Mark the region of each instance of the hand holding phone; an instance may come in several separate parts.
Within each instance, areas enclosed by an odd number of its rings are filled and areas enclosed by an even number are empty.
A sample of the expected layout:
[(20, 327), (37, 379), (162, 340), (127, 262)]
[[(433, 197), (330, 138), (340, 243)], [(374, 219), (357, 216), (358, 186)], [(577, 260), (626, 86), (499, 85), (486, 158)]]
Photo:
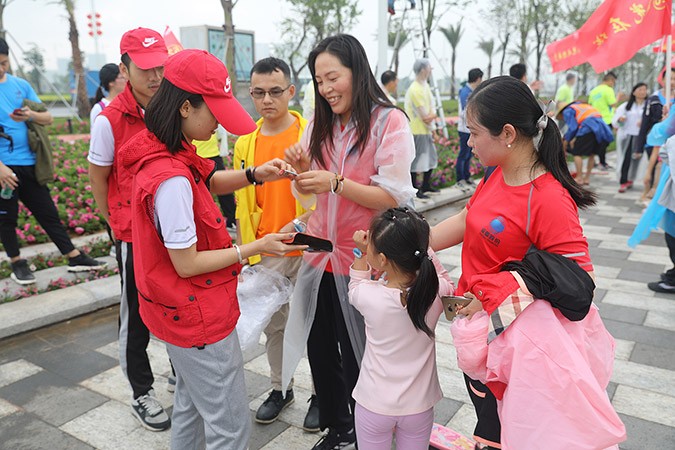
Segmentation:
[(292, 170), (283, 170), (283, 175), (292, 178), (294, 178), (298, 176), (298, 173)]
[(452, 296), (442, 296), (441, 298), (443, 305), (446, 318), (451, 321), (457, 316), (460, 309), (466, 306), (471, 303), (472, 299), (467, 297), (451, 295)]
[(22, 108), (16, 108), (12, 113), (12, 114), (17, 115), (23, 115), (25, 114), (25, 110)]
[(328, 240), (302, 233), (296, 233), (292, 239), (283, 241), (281, 241), (288, 244), (299, 245), (306, 245), (309, 247), (304, 251), (313, 252), (333, 252), (333, 244)]

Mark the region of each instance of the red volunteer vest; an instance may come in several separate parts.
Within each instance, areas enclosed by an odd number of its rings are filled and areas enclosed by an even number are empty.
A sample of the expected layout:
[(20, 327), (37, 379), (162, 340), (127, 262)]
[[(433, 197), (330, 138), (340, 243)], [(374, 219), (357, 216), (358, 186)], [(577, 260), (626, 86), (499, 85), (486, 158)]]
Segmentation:
[(116, 238), (126, 242), (132, 242), (131, 219), (131, 201), (132, 175), (121, 164), (118, 157), (119, 149), (136, 134), (146, 129), (143, 112), (133, 96), (129, 82), (124, 90), (100, 113), (109, 120), (112, 128), (114, 140), (114, 160), (111, 172), (108, 178), (108, 201), (110, 225)]
[(155, 227), (154, 208), (154, 199), (157, 189), (162, 182), (174, 176), (184, 176), (189, 180), (193, 194), (193, 211), (197, 234), (197, 251), (213, 250), (232, 247), (231, 237), (226, 230), (226, 223), (205, 182), (214, 169), (214, 163), (197, 155), (193, 146), (172, 156), (164, 145), (148, 130), (133, 137), (120, 151), (122, 163), (134, 173), (132, 211), (135, 277), (139, 295), (140, 314), (148, 329), (155, 335), (166, 342), (182, 347), (199, 347), (217, 342), (229, 335), (235, 327), (240, 314), (236, 295), (237, 281), (241, 267), (238, 263), (224, 269), (188, 278), (181, 278), (176, 272), (160, 235)]

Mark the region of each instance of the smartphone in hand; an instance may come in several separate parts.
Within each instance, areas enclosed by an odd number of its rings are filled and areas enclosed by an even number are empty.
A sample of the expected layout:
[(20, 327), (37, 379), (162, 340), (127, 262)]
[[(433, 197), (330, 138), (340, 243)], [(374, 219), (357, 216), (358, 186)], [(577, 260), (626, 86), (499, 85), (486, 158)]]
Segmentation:
[(328, 240), (302, 233), (296, 233), (292, 239), (281, 241), (288, 244), (297, 245), (306, 245), (309, 247), (304, 251), (313, 252), (333, 252), (333, 244)]
[(25, 110), (24, 112), (23, 108), (17, 108), (13, 110), (12, 114), (17, 115), (23, 115), (25, 114)]
[(452, 296), (442, 296), (441, 299), (444, 308), (444, 312), (447, 319), (451, 321), (458, 315), (458, 311), (463, 307), (471, 303), (472, 299), (467, 297), (450, 295)]

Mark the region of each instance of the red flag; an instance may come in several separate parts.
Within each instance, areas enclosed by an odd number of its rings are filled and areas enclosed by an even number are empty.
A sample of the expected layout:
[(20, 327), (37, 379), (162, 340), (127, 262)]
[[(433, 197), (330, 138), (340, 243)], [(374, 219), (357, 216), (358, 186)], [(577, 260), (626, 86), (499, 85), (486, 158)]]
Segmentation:
[(643, 47), (655, 41), (671, 32), (671, 20), (672, 0), (606, 0), (591, 16), (581, 29), (584, 40), (589, 38), (596, 48), (588, 60), (598, 74), (626, 62)]
[(169, 56), (170, 56), (184, 49), (180, 42), (170, 28), (167, 25), (164, 32), (164, 38), (167, 48)]
[(550, 44), (545, 48), (551, 62), (553, 73), (563, 71), (587, 61), (589, 44), (579, 40), (580, 33), (577, 31), (563, 38)]
[[(667, 36), (664, 36), (660, 43), (660, 45), (654, 46), (652, 50), (653, 50), (654, 53), (665, 53), (667, 50)], [(675, 23), (674, 23), (671, 28), (670, 35), (671, 35), (675, 34)], [(675, 45), (674, 45), (671, 50), (675, 51)]]

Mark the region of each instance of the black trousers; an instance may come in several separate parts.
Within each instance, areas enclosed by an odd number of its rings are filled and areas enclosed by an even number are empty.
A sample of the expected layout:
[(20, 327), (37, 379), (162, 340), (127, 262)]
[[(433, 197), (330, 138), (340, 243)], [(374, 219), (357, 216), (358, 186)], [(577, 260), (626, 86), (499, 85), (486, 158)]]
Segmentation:
[[(629, 181), (628, 176), (630, 167), (633, 162), (633, 158), (634, 150), (633, 150), (635, 139), (638, 137), (629, 135), (624, 139), (628, 139), (625, 149), (624, 157), (621, 168), (620, 180), (620, 184), (624, 184)], [(639, 164), (639, 160), (635, 160), (635, 164)]]
[(139, 312), (139, 297), (135, 282), (132, 243), (116, 240), (116, 256), (119, 268), (122, 291), (119, 314), (119, 348), (120, 366), (132, 387), (134, 399), (146, 394), (153, 387), (154, 377), (150, 365), (147, 349), (150, 337), (149, 330), (143, 322)]
[[(235, 213), (236, 209), (235, 200), (234, 194), (230, 193), (231, 194), (218, 195), (218, 201), (224, 216), (227, 222), (227, 226), (236, 224)], [(216, 156), (208, 158), (216, 163), (216, 170), (224, 170), (225, 166), (223, 160), (221, 156)]]
[(62, 254), (67, 254), (75, 249), (65, 227), (59, 217), (57, 209), (51, 197), (49, 188), (38, 183), (35, 176), (35, 165), (29, 166), (8, 166), (16, 175), (19, 181), (18, 187), (14, 190), (14, 195), (9, 199), (0, 199), (0, 238), (8, 257), (12, 258), (20, 255), (18, 239), (16, 233), (19, 199), (28, 208)]
[(501, 426), (498, 414), (496, 399), (487, 386), (480, 382), (472, 379), (465, 374), (463, 374), (468, 393), (475, 409), (478, 420), (474, 432), (474, 437), (476, 441), (489, 445), (489, 448), (499, 448), (492, 444), (499, 444), (500, 440)]
[(319, 406), (319, 423), (322, 430), (328, 427), (347, 432), (354, 427), (353, 414), (355, 403), (351, 396), (359, 375), (359, 369), (344, 320), (333, 274), (325, 271), (319, 286), (317, 308), (307, 344), (308, 357)]

